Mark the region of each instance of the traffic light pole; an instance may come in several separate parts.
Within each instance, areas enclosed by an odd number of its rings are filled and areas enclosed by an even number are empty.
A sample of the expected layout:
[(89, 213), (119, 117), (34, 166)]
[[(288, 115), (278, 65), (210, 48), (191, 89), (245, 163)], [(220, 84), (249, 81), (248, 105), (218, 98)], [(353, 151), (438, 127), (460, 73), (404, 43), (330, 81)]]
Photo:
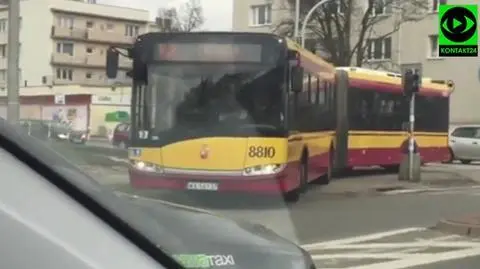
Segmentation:
[(406, 142), (407, 150), (404, 146), (402, 149), (403, 154), (399, 169), (399, 180), (417, 182), (421, 180), (421, 161), (417, 144), (415, 140), (415, 104), (416, 94), (420, 91), (422, 79), (421, 69), (421, 65), (417, 64), (407, 64), (402, 66), (402, 82), (404, 94), (409, 102), (409, 110), (408, 127), (404, 129), (408, 134)]
[(413, 170), (414, 165), (415, 143), (414, 131), (415, 121), (415, 99), (416, 93), (412, 93), (410, 100), (409, 122), (409, 133), (408, 154), (408, 180), (410, 181), (414, 181), (414, 168)]

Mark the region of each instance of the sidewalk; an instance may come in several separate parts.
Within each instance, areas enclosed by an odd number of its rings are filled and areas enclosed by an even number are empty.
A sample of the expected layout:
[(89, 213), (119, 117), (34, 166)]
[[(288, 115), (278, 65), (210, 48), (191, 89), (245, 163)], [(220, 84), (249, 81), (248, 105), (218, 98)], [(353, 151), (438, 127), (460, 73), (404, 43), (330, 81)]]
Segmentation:
[(459, 218), (445, 219), (438, 222), (434, 229), (447, 233), (451, 233), (466, 236), (476, 237), (480, 237), (480, 213), (476, 214), (473, 214), (460, 217)]
[(434, 168), (424, 167), (422, 170), (422, 175), (421, 182), (398, 181), (398, 174), (388, 174), (380, 170), (361, 171), (355, 172), (350, 176), (343, 178), (333, 179), (329, 185), (323, 186), (319, 192), (323, 194), (354, 196), (392, 192), (402, 193), (423, 192), (431, 190), (455, 187), (463, 187), (479, 185), (480, 183), (466, 176), (456, 172)]

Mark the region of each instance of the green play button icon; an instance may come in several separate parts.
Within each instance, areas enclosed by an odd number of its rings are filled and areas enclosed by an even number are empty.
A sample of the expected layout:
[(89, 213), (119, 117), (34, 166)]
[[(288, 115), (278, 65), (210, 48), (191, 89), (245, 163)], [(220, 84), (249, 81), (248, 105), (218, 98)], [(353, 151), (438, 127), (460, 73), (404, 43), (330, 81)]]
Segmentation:
[(463, 23), (458, 20), (454, 18), (453, 21), (453, 27), (454, 29), (462, 25)]

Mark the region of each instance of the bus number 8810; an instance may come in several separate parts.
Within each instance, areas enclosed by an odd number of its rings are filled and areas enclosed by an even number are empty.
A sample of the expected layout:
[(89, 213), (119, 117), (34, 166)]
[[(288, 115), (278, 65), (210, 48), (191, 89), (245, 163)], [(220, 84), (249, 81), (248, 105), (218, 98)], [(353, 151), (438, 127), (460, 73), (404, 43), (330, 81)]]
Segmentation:
[(272, 158), (275, 156), (276, 152), (274, 147), (262, 146), (250, 146), (248, 152), (248, 156), (252, 158)]

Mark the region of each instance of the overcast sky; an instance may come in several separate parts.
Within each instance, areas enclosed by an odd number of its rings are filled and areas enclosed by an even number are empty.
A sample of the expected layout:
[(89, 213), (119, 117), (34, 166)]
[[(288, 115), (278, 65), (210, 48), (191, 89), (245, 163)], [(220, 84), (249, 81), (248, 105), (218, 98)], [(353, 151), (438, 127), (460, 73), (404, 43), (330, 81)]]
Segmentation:
[[(204, 30), (218, 31), (225, 30), (232, 30), (232, 16), (233, 0), (199, 0), (201, 3), (204, 11), (205, 23), (203, 27)], [(178, 6), (187, 0), (97, 0), (97, 3), (105, 4), (109, 4), (128, 7), (145, 9), (150, 11), (150, 14), (152, 21), (157, 13), (157, 9), (161, 7)]]

